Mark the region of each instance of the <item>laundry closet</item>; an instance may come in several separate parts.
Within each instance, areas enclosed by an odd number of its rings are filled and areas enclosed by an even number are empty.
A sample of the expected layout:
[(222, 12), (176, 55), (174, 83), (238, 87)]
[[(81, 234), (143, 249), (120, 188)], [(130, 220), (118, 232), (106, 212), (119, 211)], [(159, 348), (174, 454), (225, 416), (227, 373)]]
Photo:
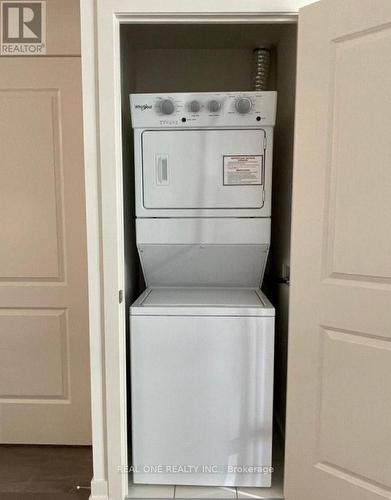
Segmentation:
[[(256, 486), (271, 487), (272, 428), (277, 463), (273, 462), (281, 487), (285, 401), (291, 187), (292, 171), (292, 139), (284, 145), (283, 138), (293, 134), (294, 92), (284, 91), (284, 86), (294, 88), (296, 25), (160, 25), (123, 25), (121, 29), (122, 102), (124, 162), (124, 205), (125, 257), (129, 287), (125, 291), (126, 308), (131, 309), (127, 328), (128, 374), (128, 407), (130, 438), (129, 456), (134, 483), (211, 486)], [(275, 313), (278, 321), (276, 340), (276, 385), (273, 384)], [(181, 466), (186, 472), (175, 473), (159, 470), (158, 465)], [(273, 152), (273, 128), (280, 137)], [(236, 472), (250, 466), (258, 473)], [(276, 408), (273, 412), (273, 386), (276, 394)], [(276, 314), (270, 302), (278, 305)], [(214, 474), (207, 467), (218, 469)]]
[[(105, 333), (92, 343), (101, 357), (95, 358), (95, 401), (96, 451), (95, 496), (122, 500), (137, 496), (184, 497), (190, 486), (224, 488), (226, 497), (277, 498), (312, 500), (311, 491), (319, 491), (318, 499), (327, 500), (338, 490), (344, 498), (375, 499), (374, 486), (387, 489), (387, 474), (374, 459), (370, 463), (358, 452), (375, 441), (383, 452), (373, 419), (355, 411), (360, 400), (370, 393), (373, 406), (386, 406), (374, 390), (385, 362), (386, 323), (362, 316), (362, 304), (376, 296), (385, 301), (388, 293), (379, 283), (386, 276), (388, 236), (380, 235), (377, 225), (368, 225), (378, 248), (364, 246), (373, 259), (366, 259), (360, 230), (352, 222), (357, 213), (368, 222), (368, 199), (361, 195), (369, 176), (364, 157), (353, 153), (364, 140), (355, 105), (358, 100), (377, 131), (372, 153), (381, 178), (388, 175), (384, 165), (385, 134), (377, 122), (382, 106), (371, 91), (382, 78), (377, 67), (385, 68), (389, 30), (381, 20), (391, 14), (382, 0), (373, 12), (365, 0), (366, 18), (358, 14), (350, 0), (342, 6), (335, 0), (324, 0), (304, 8), (299, 16), (280, 6), (263, 11), (251, 2), (210, 11), (206, 5), (181, 8), (173, 0), (160, 11), (156, 5), (134, 6), (115, 0), (97, 8), (96, 61), (96, 109), (99, 173), (94, 182), (100, 211), (89, 215), (99, 229), (99, 250), (91, 259), (98, 266), (101, 295), (90, 298), (103, 314), (95, 326)], [(387, 182), (378, 185), (372, 210), (383, 220), (388, 192)], [(255, 85), (261, 54), (267, 54), (267, 77), (261, 90)], [(374, 374), (367, 388), (357, 366), (361, 363)], [(265, 470), (242, 473), (240, 466), (264, 466)], [(372, 78), (361, 75), (363, 59)], [(218, 469), (194, 471), (197, 464)], [(384, 422), (377, 427), (386, 435)], [(361, 383), (360, 391), (350, 377)]]

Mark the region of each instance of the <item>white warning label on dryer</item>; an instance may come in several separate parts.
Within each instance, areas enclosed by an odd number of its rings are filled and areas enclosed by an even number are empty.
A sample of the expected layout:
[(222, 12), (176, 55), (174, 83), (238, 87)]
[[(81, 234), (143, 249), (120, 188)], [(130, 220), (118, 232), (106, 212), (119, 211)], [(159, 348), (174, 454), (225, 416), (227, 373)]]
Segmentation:
[(262, 185), (262, 179), (263, 155), (234, 155), (232, 156), (223, 156), (223, 185)]

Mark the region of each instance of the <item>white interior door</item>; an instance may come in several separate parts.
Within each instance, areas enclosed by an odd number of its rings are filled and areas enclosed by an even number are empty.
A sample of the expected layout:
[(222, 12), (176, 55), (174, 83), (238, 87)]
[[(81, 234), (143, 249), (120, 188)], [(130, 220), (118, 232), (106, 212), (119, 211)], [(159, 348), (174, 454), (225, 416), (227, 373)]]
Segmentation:
[(90, 444), (90, 399), (86, 245), (82, 132), (80, 57), (27, 58), (1, 58), (0, 70), (0, 237), (0, 441), (4, 443), (41, 443)]
[(285, 494), (288, 500), (372, 500), (391, 497), (391, 229), (391, 2), (387, 0), (325, 0), (302, 9), (299, 18), (298, 79), (293, 209), (292, 277), (288, 379), (288, 402)]

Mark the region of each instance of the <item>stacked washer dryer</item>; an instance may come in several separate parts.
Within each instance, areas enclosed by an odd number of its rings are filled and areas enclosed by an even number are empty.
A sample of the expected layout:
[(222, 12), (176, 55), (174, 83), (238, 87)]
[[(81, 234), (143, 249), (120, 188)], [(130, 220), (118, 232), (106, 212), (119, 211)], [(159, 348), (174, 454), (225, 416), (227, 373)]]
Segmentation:
[(276, 92), (230, 92), (168, 95), (136, 94), (130, 95), (135, 157), (136, 240), (147, 289), (130, 308), (133, 479), (135, 483), (245, 486), (271, 486), (272, 410), (274, 339), (274, 308), (260, 290), (270, 243), (273, 126), (275, 122)]

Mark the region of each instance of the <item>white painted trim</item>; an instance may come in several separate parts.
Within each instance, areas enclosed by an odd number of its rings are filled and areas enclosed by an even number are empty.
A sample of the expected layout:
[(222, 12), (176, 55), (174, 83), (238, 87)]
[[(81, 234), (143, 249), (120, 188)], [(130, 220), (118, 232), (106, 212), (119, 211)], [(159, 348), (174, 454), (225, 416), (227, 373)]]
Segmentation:
[(119, 305), (118, 298), (119, 289), (124, 289), (124, 264), (122, 186), (121, 94), (120, 84), (119, 22), (104, 0), (98, 3), (97, 30), (99, 34), (98, 49), (98, 80), (100, 168), (101, 234), (103, 289), (105, 369), (106, 428), (108, 493), (111, 500), (122, 500), (127, 493), (128, 476), (119, 470), (126, 470), (127, 464), (126, 368), (125, 301)]
[(121, 13), (116, 15), (117, 19), (122, 23), (127, 24), (152, 24), (156, 23), (173, 24), (192, 24), (196, 23), (211, 24), (217, 24), (223, 21), (227, 24), (252, 24), (256, 23), (261, 24), (280, 23), (282, 24), (297, 23), (298, 13), (286, 12), (288, 13), (270, 13), (259, 15), (259, 13), (233, 14), (229, 13), (225, 14), (221, 13), (211, 15), (205, 14), (178, 14), (174, 13), (150, 14), (142, 14), (132, 15), (130, 20), (128, 14)]
[(109, 500), (108, 494), (107, 483), (107, 482), (102, 480), (98, 480), (98, 481), (93, 479), (91, 482), (91, 494), (89, 498), (91, 500)]
[(115, 13), (115, 15), (139, 15), (141, 14), (157, 16), (171, 14), (175, 15), (180, 14), (191, 16), (199, 15), (202, 16), (224, 15), (230, 13), (236, 14), (261, 15), (276, 15), (297, 14), (300, 8), (306, 5), (313, 3), (318, 0), (264, 0), (261, 2), (258, 0), (166, 0), (163, 2), (160, 0), (130, 0), (97, 0), (98, 9)]
[(82, 82), (83, 96), (83, 111), (84, 155), (86, 199), (87, 246), (88, 264), (89, 325), (90, 343), (91, 404), (92, 418), (93, 467), (94, 477), (91, 484), (106, 483), (106, 460), (104, 403), (103, 376), (103, 351), (102, 346), (103, 334), (101, 317), (103, 313), (101, 299), (101, 267), (100, 244), (101, 238), (100, 225), (99, 180), (97, 123), (98, 125), (97, 106), (95, 32), (95, 11), (94, 0), (84, 0), (81, 7)]
[[(122, 186), (121, 114), (119, 70), (119, 23), (191, 23), (205, 23), (228, 22), (236, 23), (295, 22), (297, 18), (297, 6), (311, 1), (272, 0), (262, 3), (257, 0), (203, 0), (193, 1), (173, 0), (132, 0), (83, 0), (81, 4), (84, 124), (89, 282), (92, 397), (94, 465), (94, 484), (105, 484), (108, 494), (93, 493), (92, 500), (104, 499), (123, 500), (127, 492), (127, 475), (118, 473), (118, 467), (127, 467), (125, 313), (124, 304), (118, 305), (118, 291), (124, 288)], [(277, 5), (285, 6), (283, 10), (278, 10)]]

